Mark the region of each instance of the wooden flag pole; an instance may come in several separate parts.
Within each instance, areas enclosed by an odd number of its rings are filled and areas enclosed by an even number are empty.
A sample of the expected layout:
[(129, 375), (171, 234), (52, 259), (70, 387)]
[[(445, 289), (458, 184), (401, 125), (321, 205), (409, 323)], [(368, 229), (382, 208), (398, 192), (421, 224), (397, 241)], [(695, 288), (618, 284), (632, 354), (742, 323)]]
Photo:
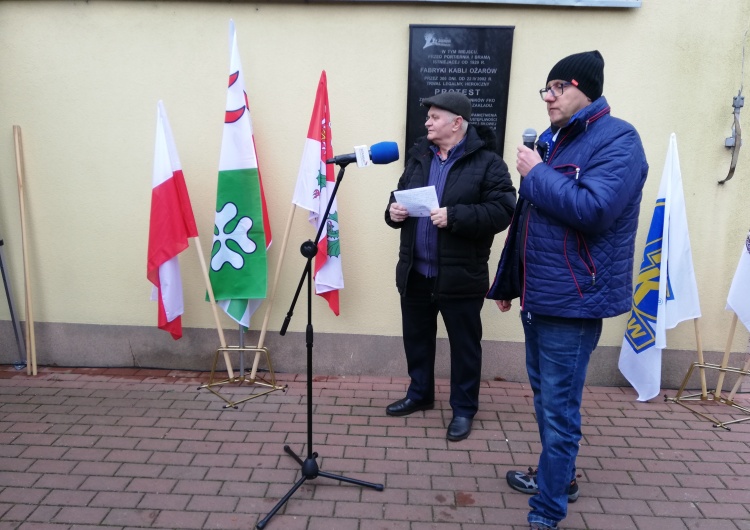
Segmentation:
[(226, 340), (220, 322), (216, 302), (214, 296), (200, 242), (198, 235), (194, 238), (205, 282), (217, 329), (219, 336), (221, 347), (223, 351), (225, 363), (227, 368), (228, 377), (233, 380), (234, 374), (229, 356), (226, 350)]
[(742, 369), (742, 373), (738, 377), (727, 399), (728, 402), (733, 403), (734, 397), (738, 390), (742, 382), (747, 375), (750, 370), (750, 358), (749, 356)]
[(29, 258), (26, 231), (25, 212), (24, 169), (21, 130), (20, 126), (14, 125), (13, 127), (19, 199), (22, 237), (22, 250), (24, 267), (25, 285), (25, 303), (26, 325), (25, 329), (27, 356), (27, 374), (37, 376), (37, 369), (35, 340), (31, 287), (31, 281), (29, 269)]
[[(296, 204), (292, 203), (281, 246), (279, 258), (276, 269), (274, 280), (270, 291), (263, 322), (261, 327), (258, 345), (259, 351), (263, 348), (264, 341), (267, 330), (276, 290), (280, 276), (281, 268), (284, 260), (293, 218), (295, 212)], [(256, 350), (256, 352), (250, 376), (250, 380), (255, 380), (261, 352)]]
[(705, 372), (704, 363), (704, 357), (702, 347), (702, 342), (698, 324), (699, 318), (694, 318), (694, 324), (695, 330), (698, 361), (700, 365), (701, 393), (701, 399), (707, 399), (707, 389)]
[(721, 364), (716, 388), (714, 394), (715, 399), (720, 399), (721, 392), (728, 364), (734, 335), (738, 318), (736, 312), (733, 317), (724, 353)]

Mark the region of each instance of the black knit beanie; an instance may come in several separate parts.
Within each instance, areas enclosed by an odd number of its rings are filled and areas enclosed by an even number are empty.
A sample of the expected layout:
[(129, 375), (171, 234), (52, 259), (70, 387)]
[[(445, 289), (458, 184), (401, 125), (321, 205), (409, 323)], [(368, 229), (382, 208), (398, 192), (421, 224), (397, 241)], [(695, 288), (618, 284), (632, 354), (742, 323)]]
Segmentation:
[(547, 79), (547, 83), (557, 79), (570, 82), (580, 90), (592, 101), (596, 100), (602, 95), (604, 75), (603, 73), (604, 63), (603, 57), (597, 49), (593, 51), (584, 52), (571, 55), (560, 60), (551, 70)]

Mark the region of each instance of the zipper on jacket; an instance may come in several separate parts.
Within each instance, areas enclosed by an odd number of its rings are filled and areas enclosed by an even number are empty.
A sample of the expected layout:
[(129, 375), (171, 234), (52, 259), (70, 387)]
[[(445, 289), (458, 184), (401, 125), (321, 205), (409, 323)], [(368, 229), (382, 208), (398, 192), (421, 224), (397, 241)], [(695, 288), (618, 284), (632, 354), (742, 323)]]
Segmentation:
[(533, 208), (533, 204), (529, 203), (526, 212), (525, 219), (523, 219), (525, 226), (522, 227), (523, 231), (523, 238), (520, 244), (522, 244), (521, 252), (523, 256), (522, 260), (523, 274), (523, 283), (521, 287), (521, 309), (523, 310), (525, 304), (526, 284), (527, 279), (526, 266), (527, 261), (526, 256), (526, 247), (528, 235), (529, 223)]
[(568, 176), (573, 176), (575, 180), (578, 180), (580, 175), (580, 167), (574, 164), (561, 164), (563, 165), (551, 166), (551, 167), (563, 175)]
[(537, 150), (539, 151), (544, 163), (547, 163), (550, 153), (549, 143), (539, 143), (541, 144), (537, 144)]

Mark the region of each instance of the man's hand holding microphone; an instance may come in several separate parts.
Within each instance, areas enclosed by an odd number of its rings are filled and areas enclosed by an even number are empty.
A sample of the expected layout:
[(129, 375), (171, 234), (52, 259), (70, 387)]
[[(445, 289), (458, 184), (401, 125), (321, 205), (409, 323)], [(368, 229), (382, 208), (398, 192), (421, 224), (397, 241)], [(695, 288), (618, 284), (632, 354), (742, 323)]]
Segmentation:
[(535, 149), (535, 143), (537, 134), (534, 129), (526, 129), (523, 134), (523, 144), (517, 148), (517, 170), (523, 179), (534, 166), (543, 161)]

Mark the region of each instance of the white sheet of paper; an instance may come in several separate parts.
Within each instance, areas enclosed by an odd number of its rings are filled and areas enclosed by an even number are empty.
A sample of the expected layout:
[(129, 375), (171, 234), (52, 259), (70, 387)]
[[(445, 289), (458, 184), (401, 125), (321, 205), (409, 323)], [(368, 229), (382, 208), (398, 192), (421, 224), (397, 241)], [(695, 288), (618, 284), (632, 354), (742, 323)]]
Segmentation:
[(396, 201), (407, 208), (410, 217), (430, 217), (430, 211), (439, 207), (439, 204), (434, 186), (428, 186), (419, 188), (395, 191), (394, 194)]

